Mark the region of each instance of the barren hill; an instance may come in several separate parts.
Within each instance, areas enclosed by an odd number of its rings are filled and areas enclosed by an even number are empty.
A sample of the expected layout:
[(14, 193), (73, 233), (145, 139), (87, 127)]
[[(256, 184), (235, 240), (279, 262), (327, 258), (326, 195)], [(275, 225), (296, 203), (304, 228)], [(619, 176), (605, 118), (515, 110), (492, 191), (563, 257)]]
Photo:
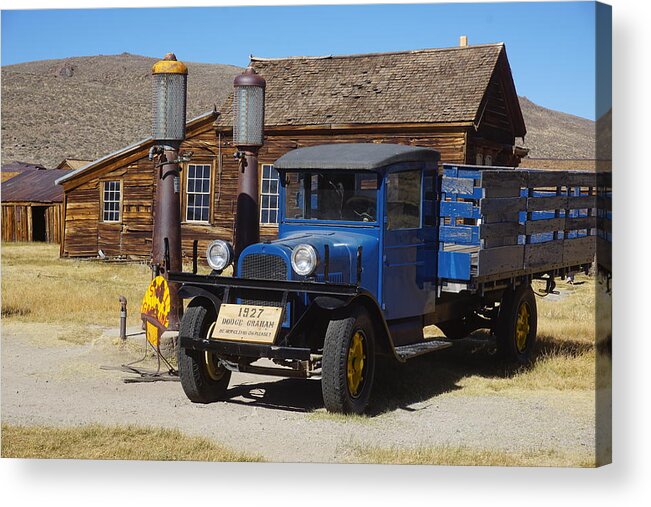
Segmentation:
[(534, 103), (525, 97), (520, 97), (520, 103), (527, 128), (527, 132), (524, 145), (530, 149), (529, 156), (535, 158), (582, 159), (595, 159), (595, 122), (591, 120), (545, 108)]
[[(150, 135), (151, 99), (150, 69), (157, 59), (124, 53), (119, 55), (83, 57), (32, 62), (2, 67), (2, 163), (14, 160), (41, 163), (51, 168), (65, 158), (95, 159)], [(232, 79), (242, 69), (229, 65), (186, 63), (189, 71), (188, 88), (188, 119), (220, 106), (232, 86)]]
[[(119, 55), (82, 57), (32, 62), (2, 67), (2, 163), (16, 160), (43, 164), (51, 168), (65, 158), (95, 159), (148, 136), (150, 132), (150, 68), (157, 59), (125, 53)], [(532, 158), (594, 158), (594, 122), (538, 106), (522, 96), (521, 103), (528, 132), (525, 141)], [(189, 75), (188, 119), (220, 106), (231, 89), (233, 77), (242, 70), (234, 66), (215, 64), (188, 63)]]

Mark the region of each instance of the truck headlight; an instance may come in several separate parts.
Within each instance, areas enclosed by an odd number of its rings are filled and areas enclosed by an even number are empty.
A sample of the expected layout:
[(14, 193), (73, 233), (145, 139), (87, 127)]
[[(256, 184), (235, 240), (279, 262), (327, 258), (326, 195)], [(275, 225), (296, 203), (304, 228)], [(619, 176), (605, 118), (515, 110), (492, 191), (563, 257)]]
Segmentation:
[(316, 250), (310, 244), (300, 244), (292, 251), (291, 261), (292, 267), (297, 274), (303, 276), (311, 275), (316, 269), (318, 260)]
[(221, 271), (231, 263), (233, 259), (233, 250), (231, 246), (228, 242), (221, 240), (214, 240), (208, 246), (206, 255), (208, 264), (215, 270)]

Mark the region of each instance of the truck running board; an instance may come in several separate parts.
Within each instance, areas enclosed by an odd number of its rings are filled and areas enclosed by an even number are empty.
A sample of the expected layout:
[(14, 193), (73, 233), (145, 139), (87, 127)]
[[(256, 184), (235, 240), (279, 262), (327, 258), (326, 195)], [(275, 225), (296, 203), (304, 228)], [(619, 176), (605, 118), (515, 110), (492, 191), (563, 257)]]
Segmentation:
[(428, 340), (428, 341), (419, 343), (401, 346), (395, 348), (396, 354), (401, 361), (405, 361), (414, 357), (438, 350), (442, 350), (451, 346), (453, 342), (437, 340)]

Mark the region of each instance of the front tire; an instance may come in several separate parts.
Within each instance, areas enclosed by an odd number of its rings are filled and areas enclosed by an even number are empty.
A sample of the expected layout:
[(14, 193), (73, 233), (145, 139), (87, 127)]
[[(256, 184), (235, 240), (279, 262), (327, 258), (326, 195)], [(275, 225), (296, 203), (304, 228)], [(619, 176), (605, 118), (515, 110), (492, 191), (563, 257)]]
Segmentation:
[(374, 326), (368, 314), (362, 307), (354, 309), (351, 316), (343, 319), (330, 321), (326, 333), (323, 352), (321, 385), (325, 408), (330, 412), (349, 414), (362, 414), (366, 409), (370, 396), (374, 377), (375, 365), (375, 339)]
[(499, 310), (497, 324), (497, 348), (500, 355), (509, 361), (518, 365), (527, 365), (533, 362), (535, 355), (537, 328), (537, 310), (535, 296), (530, 286), (522, 284), (514, 290), (505, 291)]
[[(215, 354), (208, 352), (185, 349), (178, 346), (178, 367), (181, 384), (186, 396), (194, 403), (210, 403), (224, 399), (226, 394), (232, 371), (223, 368)], [(188, 307), (183, 316), (180, 326), (179, 334), (197, 340), (203, 339), (207, 336), (211, 326), (216, 321), (216, 313), (212, 303), (201, 303)]]

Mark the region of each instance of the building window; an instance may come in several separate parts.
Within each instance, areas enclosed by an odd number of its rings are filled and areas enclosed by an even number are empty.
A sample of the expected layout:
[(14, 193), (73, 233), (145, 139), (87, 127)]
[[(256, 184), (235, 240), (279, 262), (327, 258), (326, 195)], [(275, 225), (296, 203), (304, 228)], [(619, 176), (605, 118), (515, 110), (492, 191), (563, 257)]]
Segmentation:
[(261, 224), (278, 224), (279, 177), (278, 173), (272, 164), (262, 164), (261, 191), (261, 211), (260, 220)]
[(189, 164), (187, 168), (186, 201), (186, 221), (191, 222), (208, 222), (210, 213), (211, 175), (211, 164)]
[(121, 181), (104, 181), (102, 184), (102, 222), (120, 222), (121, 216)]
[(488, 154), (485, 157), (485, 165), (490, 166), (492, 165), (492, 155)]
[(483, 165), (484, 160), (483, 159), (483, 154), (480, 152), (479, 151), (476, 155), (476, 165)]

